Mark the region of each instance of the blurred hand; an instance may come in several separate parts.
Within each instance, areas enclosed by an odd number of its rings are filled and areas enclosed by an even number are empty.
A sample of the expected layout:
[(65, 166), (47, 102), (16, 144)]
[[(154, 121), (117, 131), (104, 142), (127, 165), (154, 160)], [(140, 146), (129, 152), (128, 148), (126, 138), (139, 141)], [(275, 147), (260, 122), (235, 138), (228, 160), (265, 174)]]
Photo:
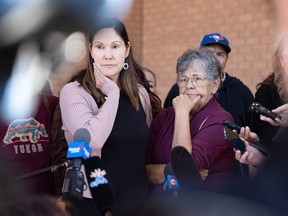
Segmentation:
[(235, 154), (235, 159), (239, 161), (240, 163), (245, 164), (251, 165), (255, 167), (259, 167), (263, 165), (266, 159), (266, 158), (260, 151), (253, 147), (249, 145), (249, 143), (245, 140), (241, 139), (244, 141), (246, 147), (246, 151), (242, 154), (241, 154), (240, 150), (235, 150), (234, 148)]
[(208, 176), (209, 172), (209, 170), (205, 169), (203, 169), (199, 171), (199, 173), (202, 179), (202, 181), (205, 181)]
[(272, 120), (272, 119), (262, 115), (260, 115), (260, 119), (269, 123), (274, 126), (280, 126), (287, 127), (288, 125), (288, 104), (283, 104), (285, 105), (280, 106), (277, 108), (272, 110), (272, 112), (273, 112), (280, 115), (282, 119), (276, 118), (276, 121)]
[[(249, 127), (247, 126), (245, 127), (241, 127), (240, 134), (239, 132), (239, 137), (244, 139), (248, 141), (249, 142), (255, 143), (259, 143), (259, 138), (257, 134), (253, 132), (251, 132)], [(237, 133), (236, 130), (235, 132)]]

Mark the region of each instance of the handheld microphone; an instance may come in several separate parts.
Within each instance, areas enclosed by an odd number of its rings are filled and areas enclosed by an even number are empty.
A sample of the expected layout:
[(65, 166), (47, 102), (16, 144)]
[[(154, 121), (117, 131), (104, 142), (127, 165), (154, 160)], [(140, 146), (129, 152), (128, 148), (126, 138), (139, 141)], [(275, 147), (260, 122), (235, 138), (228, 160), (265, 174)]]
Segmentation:
[(100, 158), (98, 157), (92, 157), (87, 159), (84, 163), (86, 176), (89, 186), (92, 197), (97, 207), (102, 215), (106, 215), (109, 213), (107, 212), (113, 213), (114, 205), (114, 197), (113, 193), (108, 174), (106, 173), (105, 168)]
[(165, 167), (164, 169), (165, 181), (163, 187), (163, 193), (164, 195), (172, 198), (176, 198), (178, 197), (179, 185), (178, 180), (176, 178), (171, 165), (169, 162)]
[(88, 143), (90, 143), (91, 139), (91, 138), (90, 134), (88, 130), (84, 128), (77, 129), (73, 137), (73, 142), (70, 143), (68, 148), (67, 157), (71, 162), (72, 160), (72, 169), (70, 169), (66, 172), (65, 176), (62, 190), (63, 194), (63, 198), (82, 200), (83, 198), (84, 180), (84, 176), (82, 172), (80, 171), (81, 165), (83, 161), (90, 157), (92, 150), (89, 146)]
[(277, 121), (274, 119), (278, 118), (281, 119), (281, 116), (277, 114), (272, 112), (266, 108), (261, 105), (261, 104), (257, 102), (253, 102), (249, 107), (249, 110), (256, 113), (261, 114), (272, 119), (272, 120)]
[(183, 193), (187, 193), (197, 188), (201, 188), (202, 184), (202, 180), (195, 162), (192, 157), (192, 156), (187, 150), (187, 149), (181, 146), (177, 146), (172, 149), (171, 156), (171, 164), (174, 171), (175, 175), (178, 180), (181, 190)]

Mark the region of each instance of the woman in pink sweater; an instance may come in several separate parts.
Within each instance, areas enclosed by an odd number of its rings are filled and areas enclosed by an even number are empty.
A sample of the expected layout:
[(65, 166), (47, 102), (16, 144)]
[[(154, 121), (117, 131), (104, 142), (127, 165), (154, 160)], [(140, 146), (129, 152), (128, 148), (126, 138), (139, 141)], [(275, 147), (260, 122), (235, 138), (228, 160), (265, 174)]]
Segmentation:
[[(63, 122), (63, 129), (68, 143), (72, 141), (74, 132), (80, 128), (85, 128), (90, 132), (91, 136), (90, 146), (92, 149), (92, 156), (100, 156), (103, 162), (113, 190), (116, 208), (124, 208), (132, 203), (143, 203), (148, 196), (148, 192), (147, 179), (145, 169), (145, 150), (149, 137), (149, 127), (152, 120), (152, 112), (150, 99), (153, 100), (157, 97), (150, 92), (148, 83), (142, 71), (133, 58), (132, 49), (125, 27), (119, 19), (113, 18), (109, 18), (98, 24), (91, 32), (89, 38), (89, 48), (90, 54), (87, 69), (78, 74), (74, 82), (69, 83), (64, 86), (60, 94), (60, 103)], [(83, 215), (95, 215), (97, 208), (93, 202), (89, 188), (83, 192), (84, 201), (74, 202), (75, 205)]]

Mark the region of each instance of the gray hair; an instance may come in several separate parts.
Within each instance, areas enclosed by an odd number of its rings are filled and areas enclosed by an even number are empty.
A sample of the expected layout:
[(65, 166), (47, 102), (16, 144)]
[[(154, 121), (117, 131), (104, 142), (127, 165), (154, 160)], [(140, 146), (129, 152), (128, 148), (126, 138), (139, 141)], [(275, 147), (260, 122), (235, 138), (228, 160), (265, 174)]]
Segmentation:
[(218, 59), (217, 60), (213, 53), (209, 48), (205, 47), (201, 47), (197, 49), (195, 48), (190, 48), (188, 49), (178, 58), (177, 63), (176, 69), (177, 73), (177, 76), (181, 75), (190, 67), (194, 69), (200, 68), (204, 70), (204, 73), (207, 78), (212, 82), (220, 78), (221, 81), (221, 65)]

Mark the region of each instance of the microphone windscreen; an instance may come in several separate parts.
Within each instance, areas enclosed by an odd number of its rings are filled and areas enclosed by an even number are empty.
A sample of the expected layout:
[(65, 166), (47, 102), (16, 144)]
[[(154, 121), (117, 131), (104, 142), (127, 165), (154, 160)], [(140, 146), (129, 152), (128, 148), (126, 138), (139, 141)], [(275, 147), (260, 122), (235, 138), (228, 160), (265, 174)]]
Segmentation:
[(172, 167), (170, 163), (166, 164), (166, 165), (164, 169), (165, 180), (164, 187), (164, 191), (167, 190), (179, 190), (179, 184), (175, 175), (173, 171)]
[(107, 173), (106, 173), (104, 165), (99, 157), (95, 156), (96, 157), (91, 157), (84, 161), (85, 171), (87, 179), (92, 196), (93, 199), (97, 207), (104, 216), (107, 211), (113, 212), (114, 206), (114, 197), (112, 188), (110, 182), (110, 180)]
[(164, 170), (164, 174), (165, 176), (170, 175), (174, 175), (173, 169), (172, 168), (171, 163), (167, 163), (165, 166)]
[(179, 183), (179, 187), (181, 188), (181, 191), (188, 191), (194, 188), (198, 187), (202, 184), (202, 180), (197, 167), (194, 160), (193, 161), (192, 155), (188, 152), (186, 148), (180, 146), (176, 146), (178, 147), (173, 148), (171, 154), (171, 162), (172, 168)]
[(91, 140), (91, 136), (88, 130), (84, 128), (80, 128), (76, 130), (73, 137), (73, 141), (75, 142), (80, 141), (85, 141), (89, 146), (89, 144)]

